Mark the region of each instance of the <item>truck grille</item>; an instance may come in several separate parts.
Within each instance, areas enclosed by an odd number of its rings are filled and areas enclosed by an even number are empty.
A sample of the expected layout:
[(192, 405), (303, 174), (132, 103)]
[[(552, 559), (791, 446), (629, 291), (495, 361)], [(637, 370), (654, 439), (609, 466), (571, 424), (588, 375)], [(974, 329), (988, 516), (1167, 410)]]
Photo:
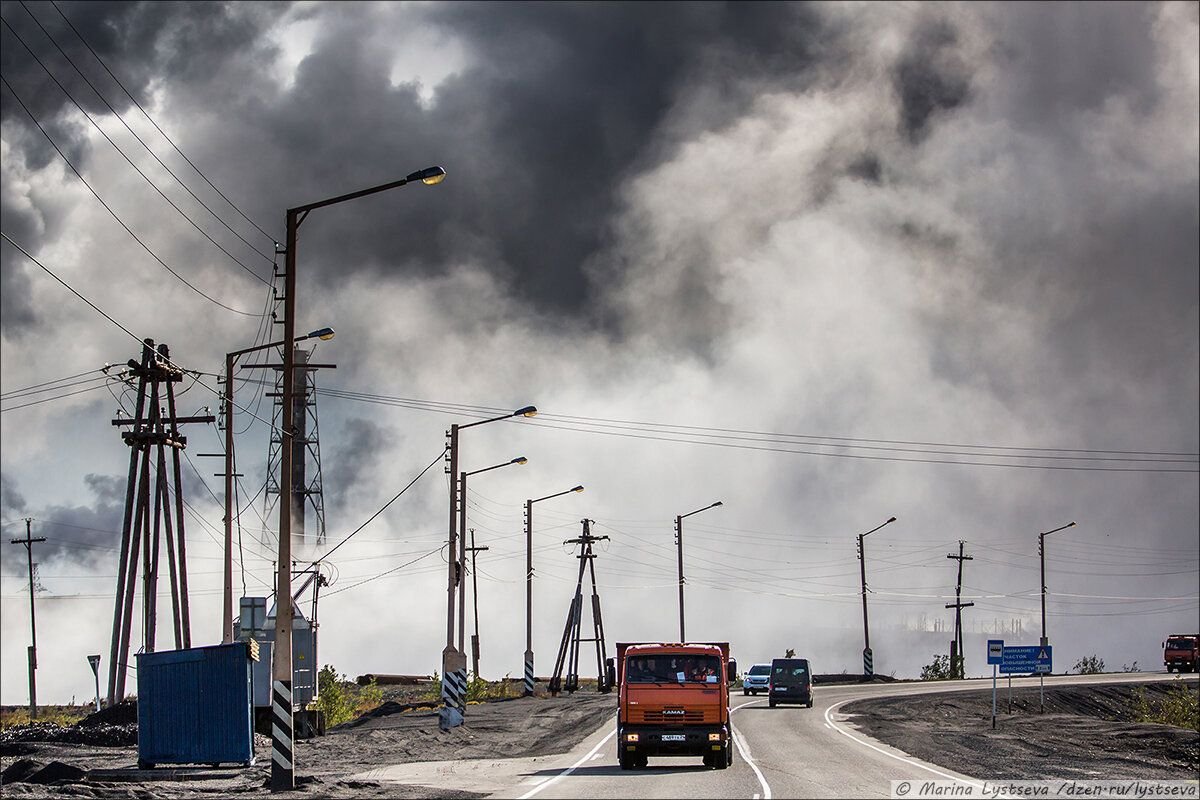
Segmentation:
[(643, 710), (643, 722), (654, 724), (668, 724), (703, 723), (705, 716), (703, 710), (684, 710), (683, 713), (673, 712), (669, 710)]

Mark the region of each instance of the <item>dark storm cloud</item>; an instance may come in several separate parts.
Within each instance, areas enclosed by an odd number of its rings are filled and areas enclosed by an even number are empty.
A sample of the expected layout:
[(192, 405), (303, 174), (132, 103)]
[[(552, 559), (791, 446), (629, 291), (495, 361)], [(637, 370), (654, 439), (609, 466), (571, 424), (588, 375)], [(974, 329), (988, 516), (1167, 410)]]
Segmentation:
[[(605, 244), (623, 183), (664, 156), (662, 127), (696, 85), (707, 87), (694, 111), (698, 129), (717, 128), (735, 118), (765, 85), (799, 88), (825, 30), (806, 6), (794, 4), (697, 4), (445, 3), (403, 9), (408, 26), (448, 35), (462, 43), (469, 65), (439, 85), (432, 107), (423, 107), (416, 85), (391, 86), (389, 75), (395, 44), (377, 33), (378, 20), (341, 6), (322, 7), (320, 32), (298, 70), (294, 86), (248, 123), (267, 132), (287, 186), (273, 185), (277, 209), (385, 181), (432, 162), (445, 165), (451, 177), (435, 190), (409, 189), (404, 197), (372, 198), (348, 207), (324, 209), (306, 225), (302, 259), (309, 273), (331, 283), (360, 268), (444, 274), (448, 266), (470, 259), (497, 274), (518, 297), (555, 312), (577, 313), (595, 298), (582, 267)], [(714, 180), (722, 180), (735, 165), (714, 164)]]
[[(31, 532), (34, 537), (45, 537), (46, 541), (35, 544), (34, 559), (43, 563), (60, 557), (83, 565), (116, 563), (116, 550), (119, 546), (124, 504), (124, 480), (118, 477), (89, 474), (83, 478), (92, 496), (90, 505), (56, 505), (38, 509), (26, 508), (14, 483), (7, 477), (2, 478), (5, 517), (15, 512), (32, 518)], [(25, 535), (23, 525), (19, 535)]]
[(25, 500), (13, 479), (7, 475), (0, 475), (0, 517), (8, 518), (23, 514), (25, 510)]
[[(327, 451), (325, 473), (331, 475), (336, 475), (338, 479), (325, 486), (324, 496), (328, 510), (327, 519), (334, 529), (352, 528), (344, 518), (350, 504), (350, 496), (359, 486), (374, 486), (378, 483), (374, 476), (383, 466), (383, 454), (396, 452), (397, 438), (394, 432), (382, 426), (362, 418), (349, 418), (344, 423), (334, 441), (336, 445)], [(377, 507), (388, 498), (378, 498)], [(406, 469), (410, 468), (414, 461), (406, 461)], [(334, 519), (342, 520), (335, 524)]]
[(969, 71), (955, 53), (956, 34), (950, 24), (941, 20), (934, 20), (918, 27), (907, 51), (896, 65), (894, 78), (896, 90), (900, 100), (900, 119), (902, 131), (911, 143), (916, 144), (923, 139), (934, 116), (956, 108), (967, 99), (969, 88)]
[[(126, 90), (143, 105), (149, 105), (152, 82), (164, 77), (185, 81), (213, 73), (234, 52), (244, 51), (281, 7), (275, 4), (72, 2), (50, 3), (0, 2), (4, 22), (0, 35), (0, 65), (7, 85), (0, 94), (0, 115), (14, 161), (31, 172), (59, 163), (64, 156), (87, 177), (92, 149), (86, 138), (94, 132), (89, 123), (76, 120), (78, 108), (99, 119), (114, 109), (124, 116), (135, 110)], [(1, 311), (0, 330), (9, 338), (30, 332), (40, 315), (30, 302), (27, 260), (5, 244), (0, 270)], [(5, 232), (36, 256), (40, 243), (60, 236), (63, 210), (49, 203), (29, 207), (5, 188), (0, 197)], [(110, 76), (97, 57), (117, 76)]]

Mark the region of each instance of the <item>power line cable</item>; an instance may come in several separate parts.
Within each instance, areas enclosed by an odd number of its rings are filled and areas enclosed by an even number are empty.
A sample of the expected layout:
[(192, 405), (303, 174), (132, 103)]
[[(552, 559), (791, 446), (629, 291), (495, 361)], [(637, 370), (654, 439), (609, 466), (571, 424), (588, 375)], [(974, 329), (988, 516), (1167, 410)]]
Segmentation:
[(217, 300), (195, 286), (173, 269), (146, 245), (90, 185), (63, 152), (2, 74), (0, 72), (0, 79), (43, 135), (72, 171), (101, 205), (134, 239), (149, 255), (173, 276), (189, 288), (215, 304), (231, 312), (245, 316), (256, 317), (260, 315), (231, 307)]
[(208, 178), (182, 151), (175, 143), (159, 126), (151, 116), (104, 62), (69, 19), (54, 0), (51, 0), (51, 4), (88, 50), (96, 60), (113, 79), (159, 133), (203, 180), (244, 219), (264, 236), (274, 243), (278, 243), (278, 239), (265, 231), (245, 214), (240, 208), (214, 185)]
[[(24, 0), (19, 0), (22, 7), (47, 38), (54, 46), (67, 62), (92, 90), (96, 95), (112, 113), (113, 115), (163, 169), (194, 199), (215, 219), (248, 247), (268, 262), (274, 262), (272, 257), (258, 250), (227, 223), (223, 219), (186, 185), (182, 179), (171, 170), (133, 129), (128, 124), (102, 93), (89, 79), (59, 44), (52, 34), (46, 29), (29, 8)], [(236, 264), (237, 263), (249, 271), (250, 268), (235, 259)], [(251, 270), (251, 274), (265, 283), (267, 282), (261, 278)], [(228, 255), (232, 258), (234, 257), (222, 249)], [(76, 106), (83, 110), (76, 102)], [(200, 230), (198, 225), (192, 224)], [(216, 244), (215, 240), (208, 238)], [(44, 70), (46, 65), (42, 65)]]

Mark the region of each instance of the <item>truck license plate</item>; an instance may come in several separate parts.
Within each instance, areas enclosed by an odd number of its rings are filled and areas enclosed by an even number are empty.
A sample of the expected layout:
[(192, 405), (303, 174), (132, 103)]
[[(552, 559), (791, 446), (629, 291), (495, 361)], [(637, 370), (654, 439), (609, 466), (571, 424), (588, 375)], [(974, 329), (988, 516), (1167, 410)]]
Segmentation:
[(686, 734), (663, 734), (660, 739), (665, 742), (682, 742), (686, 741)]

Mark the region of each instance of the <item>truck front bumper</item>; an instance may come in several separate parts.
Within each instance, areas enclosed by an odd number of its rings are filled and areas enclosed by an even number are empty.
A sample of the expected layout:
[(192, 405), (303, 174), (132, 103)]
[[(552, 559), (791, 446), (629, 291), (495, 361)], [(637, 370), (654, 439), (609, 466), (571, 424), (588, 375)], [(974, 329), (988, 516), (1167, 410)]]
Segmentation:
[(731, 745), (728, 729), (722, 725), (705, 725), (687, 726), (619, 725), (618, 730), (618, 750), (628, 755), (639, 756), (707, 756), (714, 753), (724, 753)]

